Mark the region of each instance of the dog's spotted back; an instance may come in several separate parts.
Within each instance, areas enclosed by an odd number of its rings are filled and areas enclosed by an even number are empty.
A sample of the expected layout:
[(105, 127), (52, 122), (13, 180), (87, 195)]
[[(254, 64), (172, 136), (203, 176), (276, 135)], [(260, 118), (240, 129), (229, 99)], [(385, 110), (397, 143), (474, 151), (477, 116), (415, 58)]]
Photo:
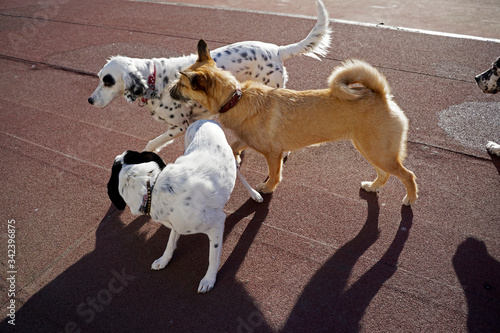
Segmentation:
[[(168, 92), (172, 84), (178, 77), (178, 72), (196, 62), (196, 54), (183, 57), (152, 59), (142, 59), (123, 57), (116, 57), (111, 59), (98, 74), (100, 81), (98, 86), (88, 100), (90, 104), (100, 108), (105, 107), (116, 98), (122, 95), (130, 102), (137, 101), (148, 109), (153, 117), (157, 120), (167, 123), (167, 131), (147, 144), (145, 150), (157, 152), (171, 140), (183, 134), (191, 122), (200, 119), (207, 119), (211, 117), (207, 110), (196, 103), (187, 104), (172, 100)], [(285, 87), (288, 75), (283, 63), (287, 58), (302, 54), (316, 58), (326, 55), (331, 41), (328, 14), (321, 0), (316, 0), (318, 15), (317, 21), (314, 27), (304, 39), (298, 42), (283, 46), (255, 41), (240, 42), (219, 48), (212, 52), (212, 56), (220, 67), (232, 72), (240, 81), (253, 80), (260, 82), (272, 87)]]

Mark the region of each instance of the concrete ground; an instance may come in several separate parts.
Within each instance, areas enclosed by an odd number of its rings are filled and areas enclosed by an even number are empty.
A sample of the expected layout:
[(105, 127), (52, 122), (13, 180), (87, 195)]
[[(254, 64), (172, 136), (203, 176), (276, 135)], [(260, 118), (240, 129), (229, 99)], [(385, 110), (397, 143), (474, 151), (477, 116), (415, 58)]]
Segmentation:
[[(118, 54), (142, 58), (179, 56), (193, 52), (200, 37), (213, 48), (244, 40), (257, 40), (284, 45), (303, 39), (315, 23), (314, 1), (234, 1), (222, 0), (173, 2), (112, 0), (106, 1), (22, 0), (0, 4), (0, 85), (2, 89), (0, 112), (1, 195), (0, 276), (1, 332), (498, 332), (500, 325), (500, 158), (488, 154), (484, 148), (488, 140), (500, 141), (500, 96), (482, 94), (473, 79), (500, 55), (500, 5), (495, 1), (414, 2), (364, 1), (349, 4), (326, 1), (333, 31), (331, 52), (321, 62), (303, 56), (286, 60), (290, 89), (323, 88), (330, 71), (345, 58), (362, 58), (387, 75), (396, 100), (410, 120), (406, 166), (418, 176), (420, 200), (410, 208), (401, 206), (405, 188), (393, 176), (378, 196), (360, 190), (359, 182), (375, 178), (374, 170), (348, 142), (332, 143), (293, 152), (285, 165), (282, 185), (260, 205), (252, 201), (239, 183), (226, 207), (227, 218), (221, 266), (215, 287), (208, 295), (195, 292), (208, 264), (208, 243), (206, 235), (182, 236), (172, 262), (163, 271), (150, 271), (150, 264), (162, 254), (170, 231), (146, 217), (131, 216), (129, 210), (119, 211), (108, 200), (106, 187), (114, 157), (127, 149), (142, 150), (148, 142), (166, 129), (145, 110), (120, 98), (100, 111), (86, 102), (98, 83), (96, 75), (109, 57)], [(247, 151), (241, 172), (254, 185), (266, 178), (266, 162), (257, 152)], [(159, 153), (166, 162), (172, 162), (184, 151), (182, 138)], [(230, 142), (235, 137), (226, 130)]]

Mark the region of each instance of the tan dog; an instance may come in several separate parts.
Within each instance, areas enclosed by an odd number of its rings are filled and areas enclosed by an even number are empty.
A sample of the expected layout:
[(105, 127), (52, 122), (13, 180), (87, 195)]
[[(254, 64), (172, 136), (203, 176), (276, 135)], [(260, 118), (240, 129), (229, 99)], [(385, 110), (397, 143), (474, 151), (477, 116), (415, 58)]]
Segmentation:
[(240, 84), (231, 73), (218, 68), (210, 56), (208, 46), (202, 39), (198, 45), (198, 62), (181, 72), (181, 77), (171, 90), (171, 96), (176, 99), (185, 101), (189, 99), (200, 103), (213, 114), (220, 114), (219, 119), (222, 124), (233, 131), (239, 139), (231, 145), (236, 156), (246, 147), (250, 147), (264, 155), (268, 163), (269, 179), (264, 183), (258, 185), (256, 189), (266, 194), (273, 192), (281, 180), (283, 152), (299, 149), (315, 144), (337, 140), (351, 140), (360, 153), (374, 166), (377, 172), (377, 178), (372, 182), (362, 182), (361, 187), (368, 192), (378, 192), (392, 173), (402, 181), (407, 191), (403, 204), (408, 206), (417, 200), (417, 186), (414, 174), (403, 166), (402, 162), (406, 155), (406, 142), (408, 126), (408, 120), (402, 111), (392, 99), (389, 86), (384, 76), (373, 67), (363, 61), (350, 60), (335, 68), (329, 79), (329, 89), (302, 91), (295, 91), (287, 89), (276, 89), (251, 81)]

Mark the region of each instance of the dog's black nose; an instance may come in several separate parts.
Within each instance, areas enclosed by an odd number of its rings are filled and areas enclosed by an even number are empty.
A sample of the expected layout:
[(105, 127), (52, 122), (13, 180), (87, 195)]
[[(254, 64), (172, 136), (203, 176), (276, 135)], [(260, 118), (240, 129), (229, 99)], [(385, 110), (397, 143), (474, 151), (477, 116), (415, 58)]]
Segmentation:
[(475, 77), (475, 80), (478, 84), (480, 81), (480, 75), (479, 75)]
[(89, 96), (88, 101), (92, 106), (94, 103), (94, 101), (92, 97), (90, 97)]

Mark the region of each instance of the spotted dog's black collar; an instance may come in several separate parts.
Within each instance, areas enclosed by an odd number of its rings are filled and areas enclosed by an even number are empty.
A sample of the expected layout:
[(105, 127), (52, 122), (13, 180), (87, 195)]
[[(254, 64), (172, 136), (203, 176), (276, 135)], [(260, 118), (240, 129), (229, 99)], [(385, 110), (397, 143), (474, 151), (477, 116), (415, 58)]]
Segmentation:
[[(147, 193), (143, 196), (143, 200), (141, 205), (139, 208), (139, 210), (142, 214), (150, 216), (151, 209), (152, 195), (155, 183), (151, 185), (151, 179), (148, 179), (146, 184), (147, 188)], [(156, 178), (158, 178), (159, 174), (158, 174)]]

